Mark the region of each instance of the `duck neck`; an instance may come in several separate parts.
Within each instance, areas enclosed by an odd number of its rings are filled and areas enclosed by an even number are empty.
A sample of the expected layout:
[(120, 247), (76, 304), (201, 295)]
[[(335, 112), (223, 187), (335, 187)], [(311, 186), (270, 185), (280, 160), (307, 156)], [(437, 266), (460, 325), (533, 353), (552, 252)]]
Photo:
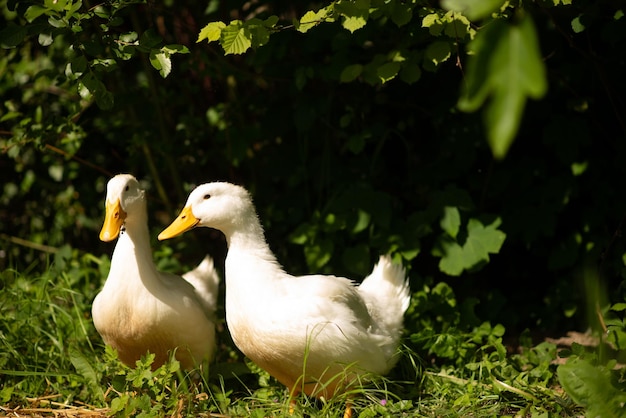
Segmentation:
[(226, 268), (232, 273), (242, 270), (251, 270), (266, 271), (267, 269), (282, 270), (265, 239), (264, 230), (255, 214), (247, 219), (242, 219), (237, 226), (223, 231), (226, 237), (228, 244), (228, 252), (226, 262)]
[(156, 273), (156, 269), (152, 258), (147, 221), (147, 215), (144, 208), (142, 212), (126, 219), (115, 248), (112, 259), (112, 268), (117, 265), (124, 273), (131, 269), (137, 269), (143, 281), (144, 277), (152, 277), (155, 275), (146, 273)]

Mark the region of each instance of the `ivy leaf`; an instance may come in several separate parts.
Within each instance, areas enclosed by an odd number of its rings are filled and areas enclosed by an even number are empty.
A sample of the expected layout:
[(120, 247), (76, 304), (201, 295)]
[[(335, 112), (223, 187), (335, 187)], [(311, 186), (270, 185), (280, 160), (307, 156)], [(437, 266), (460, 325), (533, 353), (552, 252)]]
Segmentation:
[(241, 21), (235, 20), (222, 30), (221, 37), (221, 44), (226, 54), (242, 54), (250, 48), (252, 44), (250, 31), (244, 27)]
[(450, 10), (461, 13), (466, 16), (471, 20), (479, 20), (487, 17), (492, 13), (500, 9), (505, 1), (503, 0), (442, 0), (441, 5), (444, 9)]
[(196, 42), (200, 42), (206, 38), (208, 42), (217, 41), (219, 40), (223, 29), (227, 26), (223, 21), (217, 21), (215, 22), (211, 22), (204, 27), (200, 32), (198, 38)]
[(504, 157), (513, 141), (522, 118), (523, 109), (527, 98), (539, 99), (546, 93), (547, 85), (545, 69), (541, 56), (535, 30), (530, 16), (525, 16), (518, 25), (510, 25), (502, 21), (493, 22), (477, 34), (470, 47), (476, 52), (469, 59), (467, 67), (467, 81), (458, 103), (460, 109), (467, 112), (476, 111), (490, 96), (484, 115), (488, 140), (494, 156), (500, 159)]

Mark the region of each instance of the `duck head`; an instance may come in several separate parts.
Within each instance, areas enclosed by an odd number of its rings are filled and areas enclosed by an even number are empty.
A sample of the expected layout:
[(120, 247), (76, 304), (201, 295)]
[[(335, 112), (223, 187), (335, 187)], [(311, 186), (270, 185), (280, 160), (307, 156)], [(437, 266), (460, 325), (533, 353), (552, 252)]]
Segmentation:
[(178, 217), (164, 230), (159, 234), (158, 239), (163, 240), (175, 237), (197, 226), (203, 226), (218, 229), (228, 235), (229, 231), (248, 220), (251, 216), (256, 218), (250, 195), (243, 187), (224, 182), (216, 182), (200, 185), (191, 192), (184, 207)]
[(108, 242), (114, 240), (119, 236), (120, 230), (127, 218), (129, 214), (135, 212), (135, 208), (145, 204), (145, 191), (141, 189), (139, 183), (134, 176), (127, 174), (119, 174), (112, 178), (107, 185), (107, 193), (105, 203), (105, 220), (99, 236), (102, 241)]

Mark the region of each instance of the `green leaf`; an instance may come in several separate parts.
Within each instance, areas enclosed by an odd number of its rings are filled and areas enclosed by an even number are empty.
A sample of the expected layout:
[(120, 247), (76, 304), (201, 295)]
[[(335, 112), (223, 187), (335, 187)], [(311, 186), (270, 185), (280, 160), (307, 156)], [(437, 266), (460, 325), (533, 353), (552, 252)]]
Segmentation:
[(462, 246), (456, 241), (451, 239), (448, 235), (443, 237), (440, 242), (441, 253), (434, 255), (440, 255), (441, 259), (439, 265), (440, 270), (445, 273), (452, 276), (458, 276), (465, 270), (474, 268), (489, 261), (489, 254), (493, 254), (498, 253), (506, 237), (505, 233), (497, 229), (500, 224), (499, 218), (489, 225), (485, 226), (479, 221), (475, 219), (470, 219), (467, 226), (467, 237), (465, 242)]
[(441, 5), (444, 9), (450, 10), (461, 13), (466, 16), (471, 20), (477, 20), (485, 18), (489, 16), (494, 12), (500, 9), (505, 2), (505, 0), (442, 0)]
[(612, 385), (610, 371), (603, 367), (599, 366), (594, 366), (587, 361), (579, 358), (574, 357), (565, 364), (559, 366), (557, 370), (558, 379), (561, 385), (568, 395), (578, 404), (587, 408), (587, 416), (615, 417), (622, 416), (623, 406), (620, 404), (626, 400), (626, 393), (620, 391)]
[(443, 230), (449, 234), (452, 238), (456, 238), (461, 224), (461, 220), (458, 208), (454, 207), (446, 206), (444, 209), (444, 215), (441, 220), (440, 225)]
[(148, 29), (140, 36), (139, 41), (139, 45), (145, 48), (154, 48), (158, 46), (162, 41), (162, 39), (154, 29)]
[(342, 26), (352, 33), (363, 27), (367, 24), (367, 19), (369, 18), (370, 0), (340, 0), (335, 5), (335, 9), (343, 18)]
[(401, 66), (401, 62), (387, 62), (379, 67), (377, 70), (377, 74), (380, 80), (383, 84), (391, 80), (396, 77), (399, 71)]
[(252, 46), (251, 35), (248, 29), (244, 27), (241, 21), (235, 20), (222, 30), (221, 38), (220, 42), (226, 54), (243, 54)]
[(71, 346), (68, 352), (70, 361), (79, 374), (85, 378), (89, 385), (96, 389), (96, 392), (102, 401), (104, 398), (104, 394), (100, 385), (100, 380), (97, 373), (85, 355), (77, 349)]
[(426, 59), (431, 62), (436, 66), (449, 59), (451, 55), (451, 50), (449, 42), (443, 41), (436, 41), (429, 45), (426, 50), (425, 55)]
[(23, 26), (19, 26), (14, 24), (10, 24), (0, 31), (0, 43), (2, 48), (13, 48), (20, 44), (24, 39), (27, 35), (27, 28)]
[(196, 42), (200, 42), (206, 38), (208, 42), (217, 41), (219, 40), (223, 29), (226, 27), (225, 23), (221, 21), (211, 22), (204, 27), (200, 32), (198, 38)]
[(309, 30), (325, 20), (327, 16), (327, 11), (324, 7), (317, 12), (309, 11), (305, 13), (299, 21), (297, 21), (296, 28), (300, 33), (305, 33)]
[(408, 62), (403, 63), (399, 76), (401, 80), (408, 84), (412, 84), (418, 81), (421, 77), (421, 70), (418, 64)]
[(535, 30), (530, 16), (526, 16), (519, 24), (511, 25), (501, 21), (495, 21), (478, 33), (471, 45), (475, 53), (468, 61), (466, 83), (458, 103), (460, 109), (467, 112), (475, 111), (491, 96), (484, 114), (488, 140), (495, 158), (503, 158), (511, 145), (521, 121), (524, 105), (527, 98), (539, 99), (546, 93), (547, 85), (545, 69), (540, 52)]
[(403, 26), (410, 22), (413, 16), (413, 5), (409, 2), (405, 3), (397, 2), (393, 2), (393, 8), (391, 16), (391, 20), (399, 27)]
[(48, 9), (39, 5), (31, 5), (26, 11), (24, 15), (24, 18), (30, 23), (31, 23), (40, 16), (48, 11)]
[(341, 73), (340, 78), (340, 82), (353, 82), (356, 78), (360, 76), (363, 70), (363, 66), (359, 64), (353, 64), (345, 67)]
[(318, 271), (325, 265), (330, 261), (334, 247), (333, 242), (327, 239), (323, 239), (312, 245), (305, 246), (304, 251), (307, 264), (313, 271)]
[(577, 16), (571, 21), (571, 25), (572, 29), (575, 33), (579, 33), (583, 32), (586, 28), (584, 24), (581, 21), (581, 16)]
[(150, 62), (153, 67), (158, 70), (161, 76), (165, 78), (170, 74), (171, 70), (171, 63), (170, 54), (162, 51), (158, 49), (153, 49), (150, 53)]

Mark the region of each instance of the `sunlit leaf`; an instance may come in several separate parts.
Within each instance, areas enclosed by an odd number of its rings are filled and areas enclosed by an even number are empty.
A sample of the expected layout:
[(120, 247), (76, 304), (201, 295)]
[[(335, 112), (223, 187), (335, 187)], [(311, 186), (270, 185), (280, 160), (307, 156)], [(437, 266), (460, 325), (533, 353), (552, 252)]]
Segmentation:
[(204, 27), (200, 32), (198, 38), (196, 42), (200, 42), (205, 39), (209, 42), (215, 41), (219, 40), (223, 29), (226, 27), (226, 23), (219, 21), (215, 22), (211, 22)]
[(242, 25), (241, 21), (232, 21), (229, 25), (222, 30), (221, 40), (221, 44), (226, 54), (243, 54), (250, 48), (252, 44), (250, 31)]
[(317, 12), (309, 11), (305, 13), (299, 21), (296, 27), (297, 30), (302, 33), (305, 33), (320, 23), (323, 22), (327, 15), (326, 9), (321, 9)]
[(492, 13), (498, 10), (505, 2), (505, 0), (442, 0), (441, 4), (443, 8), (464, 14), (466, 16), (471, 20), (478, 20), (487, 17)]

